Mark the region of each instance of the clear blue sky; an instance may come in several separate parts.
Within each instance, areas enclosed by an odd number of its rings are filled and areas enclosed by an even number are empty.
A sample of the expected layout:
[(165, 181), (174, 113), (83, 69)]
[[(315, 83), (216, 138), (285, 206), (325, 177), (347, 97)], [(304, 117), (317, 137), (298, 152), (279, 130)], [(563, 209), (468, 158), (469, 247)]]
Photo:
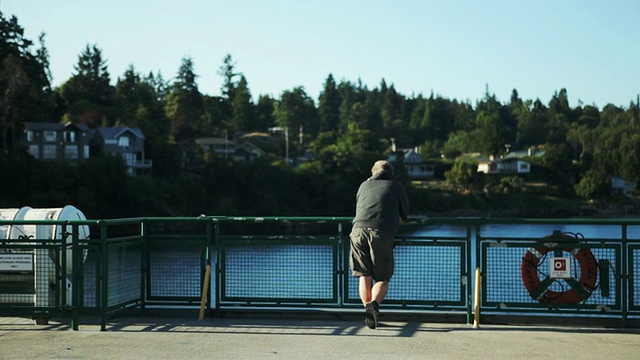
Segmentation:
[(316, 100), (328, 75), (332, 73), (336, 81), (361, 81), (370, 89), (377, 88), (383, 78), (399, 92), (408, 96), (433, 93), (449, 99), (470, 100), (473, 104), (484, 96), (486, 86), (502, 102), (507, 103), (514, 87), (523, 99), (539, 99), (546, 104), (559, 89), (566, 88), (571, 106), (595, 104), (601, 108), (608, 103), (627, 108), (640, 92), (640, 0), (543, 0), (535, 1), (495, 0), (488, 1), (466, 0), (451, 1), (437, 0), (212, 0), (151, 1), (111, 0), (0, 0), (0, 8), (5, 19), (14, 14), (25, 29), (25, 36), (36, 42), (39, 34), (45, 32), (54, 86), (62, 84), (72, 75), (80, 53), (90, 44), (100, 47), (114, 83), (132, 63), (141, 74), (159, 71), (166, 80), (175, 77), (184, 56), (194, 61), (200, 92), (210, 95), (220, 95), (221, 78), (217, 73), (226, 54), (231, 54), (239, 71), (245, 75), (255, 102), (261, 93), (279, 97), (283, 91), (302, 85), (309, 96)]

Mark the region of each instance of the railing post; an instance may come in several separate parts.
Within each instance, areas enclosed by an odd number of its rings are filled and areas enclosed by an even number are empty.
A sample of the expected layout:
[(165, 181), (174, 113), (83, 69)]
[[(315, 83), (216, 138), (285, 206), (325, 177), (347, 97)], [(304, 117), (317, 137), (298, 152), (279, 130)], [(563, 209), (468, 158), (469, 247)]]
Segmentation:
[[(71, 290), (71, 303), (72, 329), (76, 331), (79, 329), (79, 316), (80, 306), (79, 302), (80, 274), (81, 273), (79, 264), (81, 264), (83, 259), (78, 250), (79, 244), (78, 240), (79, 234), (79, 228), (77, 224), (72, 225), (71, 242), (71, 260), (72, 264), (71, 285), (70, 292)], [(64, 268), (66, 268), (66, 262), (60, 265)], [(66, 282), (64, 278), (63, 280), (66, 288)], [(62, 241), (66, 243), (66, 239)], [(66, 274), (65, 278), (69, 275)], [(66, 254), (66, 249), (64, 251)]]
[(106, 321), (108, 305), (108, 272), (109, 266), (108, 262), (109, 260), (107, 242), (107, 224), (101, 221), (100, 226), (101, 233), (100, 244), (100, 251), (101, 271), (99, 276), (100, 278), (100, 302), (98, 306), (100, 314), (101, 324), (100, 331), (106, 331)]
[(622, 284), (621, 285), (622, 301), (621, 305), (622, 315), (622, 326), (627, 328), (628, 324), (627, 320), (628, 304), (628, 299), (630, 295), (628, 292), (628, 282), (630, 278), (629, 274), (627, 274), (630, 264), (633, 260), (628, 257), (627, 247), (628, 229), (626, 224), (622, 224), (622, 235), (621, 239), (622, 243), (621, 250), (622, 263), (621, 280)]
[(210, 248), (213, 247), (212, 254), (212, 259), (214, 263), (214, 281), (215, 287), (211, 289), (209, 296), (210, 304), (213, 295), (214, 310), (216, 314), (219, 312), (220, 306), (222, 288), (221, 287), (222, 282), (221, 277), (221, 271), (220, 266), (221, 256), (220, 225), (218, 219), (213, 219), (213, 230), (208, 238)]
[(149, 269), (147, 265), (149, 256), (148, 252), (149, 250), (147, 242), (148, 242), (146, 234), (147, 226), (147, 220), (146, 218), (140, 222), (140, 236), (142, 240), (141, 263), (140, 276), (141, 274), (140, 285), (140, 300), (141, 314), (144, 315), (146, 308), (147, 291), (146, 284), (146, 279), (150, 277), (148, 273)]

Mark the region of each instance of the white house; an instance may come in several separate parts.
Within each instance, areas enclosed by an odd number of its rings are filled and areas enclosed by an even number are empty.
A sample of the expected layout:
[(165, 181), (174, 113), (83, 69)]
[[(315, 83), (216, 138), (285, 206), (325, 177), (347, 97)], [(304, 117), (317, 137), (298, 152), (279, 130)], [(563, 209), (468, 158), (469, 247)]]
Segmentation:
[(517, 158), (502, 158), (496, 159), (491, 157), (489, 158), (478, 159), (478, 164), (477, 171), (487, 174), (523, 174), (530, 173), (530, 163)]
[(386, 160), (392, 163), (402, 162), (411, 180), (426, 180), (434, 177), (435, 165), (430, 163), (426, 163), (416, 149), (404, 149), (396, 150), (394, 149)]

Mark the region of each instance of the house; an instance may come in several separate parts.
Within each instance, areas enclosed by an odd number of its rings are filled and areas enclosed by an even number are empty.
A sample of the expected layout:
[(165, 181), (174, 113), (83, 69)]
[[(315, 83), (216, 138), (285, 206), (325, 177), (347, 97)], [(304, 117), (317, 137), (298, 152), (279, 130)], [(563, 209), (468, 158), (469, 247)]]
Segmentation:
[(197, 138), (195, 141), (202, 149), (205, 152), (210, 152), (226, 157), (230, 157), (230, 155), (234, 153), (236, 149), (236, 142), (232, 141), (225, 138), (211, 137), (205, 138)]
[(233, 158), (239, 160), (251, 162), (257, 158), (265, 155), (265, 152), (250, 142), (244, 142), (238, 143), (224, 138), (209, 137), (205, 138), (198, 138), (194, 141), (206, 152), (211, 152), (227, 158)]
[(243, 160), (241, 161), (251, 162), (260, 157), (265, 155), (265, 152), (259, 148), (255, 145), (249, 142), (244, 142), (236, 145), (235, 152), (230, 156), (237, 160)]
[(614, 194), (626, 196), (631, 196), (633, 192), (636, 188), (636, 184), (625, 181), (622, 177), (618, 176), (610, 176), (612, 192)]
[(540, 157), (545, 155), (546, 151), (543, 150), (538, 148), (533, 148), (531, 147), (525, 150), (511, 151), (506, 155), (503, 157), (508, 158), (518, 158), (520, 159), (530, 157), (528, 158), (535, 157)]
[(78, 124), (69, 122), (64, 123), (25, 122), (23, 143), (27, 146), (28, 151), (34, 158), (45, 161), (63, 161), (76, 164), (90, 157), (89, 145), (90, 141), (90, 129), (84, 124)]
[(390, 163), (396, 163), (401, 162), (407, 171), (408, 175), (411, 180), (425, 180), (434, 178), (435, 169), (435, 165), (425, 162), (419, 153), (417, 148), (415, 149), (401, 149), (397, 150), (394, 145), (390, 154), (387, 159)]
[(98, 127), (92, 140), (95, 146), (99, 152), (122, 156), (128, 167), (127, 171), (129, 175), (138, 175), (152, 172), (152, 161), (145, 159), (144, 146), (145, 137), (139, 128), (132, 128), (124, 126), (117, 126), (115, 127)]
[(488, 158), (478, 158), (478, 163), (477, 172), (482, 172), (486, 174), (521, 174), (530, 173), (530, 163), (515, 157), (500, 158), (496, 159), (492, 156)]

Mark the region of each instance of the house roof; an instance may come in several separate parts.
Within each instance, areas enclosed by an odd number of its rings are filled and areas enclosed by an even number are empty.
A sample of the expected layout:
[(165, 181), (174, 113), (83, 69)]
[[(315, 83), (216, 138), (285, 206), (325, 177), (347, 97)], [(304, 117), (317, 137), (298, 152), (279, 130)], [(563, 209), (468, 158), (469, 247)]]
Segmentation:
[(396, 162), (401, 161), (405, 164), (420, 164), (424, 163), (422, 156), (417, 153), (414, 149), (400, 149), (390, 153), (387, 160), (391, 162)]
[(485, 157), (479, 157), (476, 159), (479, 164), (489, 163), (510, 162), (517, 162), (528, 163), (528, 162), (518, 158), (513, 157), (509, 158), (499, 158), (493, 159)]
[(258, 154), (261, 156), (265, 154), (265, 152), (261, 149), (253, 144), (249, 142), (243, 142), (243, 143), (239, 145), (237, 151), (241, 150), (252, 154)]
[(98, 127), (97, 130), (100, 135), (105, 139), (116, 139), (123, 135), (124, 133), (129, 132), (135, 136), (139, 138), (144, 139), (145, 138), (140, 128), (120, 127)]
[(526, 150), (522, 150), (512, 151), (508, 153), (505, 157), (506, 158), (515, 158), (534, 157), (539, 157), (544, 155), (545, 151), (544, 150), (534, 149), (528, 149)]
[(206, 138), (198, 138), (195, 140), (197, 144), (202, 145), (234, 145), (237, 144), (233, 141), (229, 140), (225, 138), (212, 137), (208, 137)]
[(86, 132), (90, 130), (86, 124), (69, 122), (65, 123), (41, 122), (24, 122), (23, 125), (28, 130), (44, 130), (57, 131), (72, 127), (76, 128), (81, 131)]

